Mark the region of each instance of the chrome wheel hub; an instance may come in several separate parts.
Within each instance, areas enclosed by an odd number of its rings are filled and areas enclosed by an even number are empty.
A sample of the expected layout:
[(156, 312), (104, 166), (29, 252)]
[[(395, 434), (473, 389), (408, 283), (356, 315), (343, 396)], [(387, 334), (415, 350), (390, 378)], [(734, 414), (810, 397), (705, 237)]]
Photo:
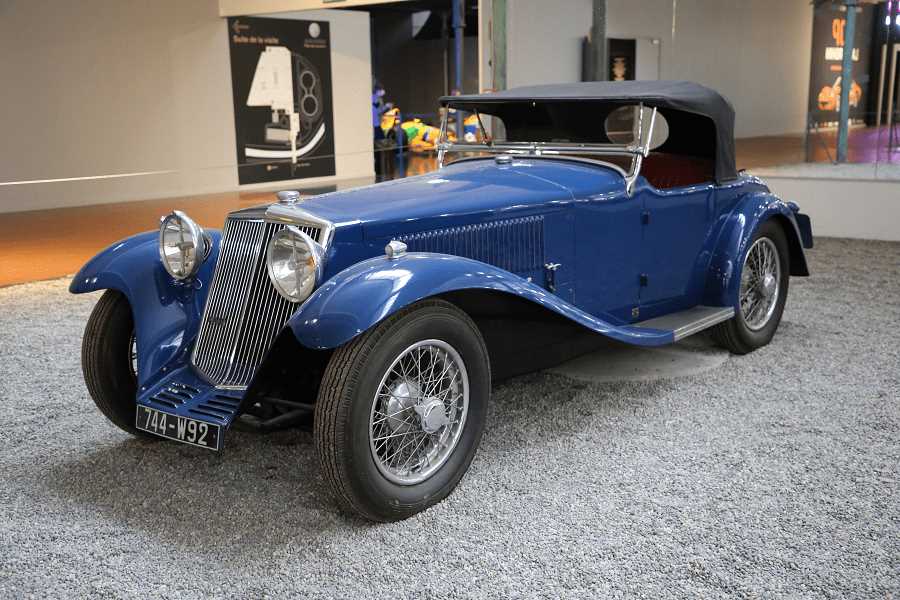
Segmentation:
[(759, 290), (762, 296), (766, 298), (771, 298), (775, 294), (776, 288), (776, 282), (775, 278), (771, 273), (767, 273), (764, 277), (760, 283)]
[(430, 434), (437, 433), (449, 423), (444, 404), (440, 399), (434, 398), (426, 399), (415, 406), (414, 409), (419, 418), (421, 427), (424, 432)]
[(414, 408), (417, 404), (417, 399), (421, 394), (419, 386), (414, 382), (406, 380), (400, 380), (391, 387), (390, 396), (387, 401), (387, 425), (394, 432), (405, 432), (410, 430), (414, 425), (407, 421), (403, 415), (409, 408)]
[(757, 331), (766, 326), (774, 313), (779, 300), (781, 269), (777, 248), (772, 240), (762, 236), (753, 243), (744, 261), (741, 277), (740, 296), (740, 314), (745, 324), (750, 330)]
[(399, 354), (383, 375), (372, 404), (369, 427), (370, 450), (375, 463), (381, 473), (390, 481), (403, 485), (412, 485), (422, 482), (435, 473), (451, 455), (462, 435), (468, 408), (469, 392), (468, 375), (461, 357), (455, 349), (444, 341), (431, 339), (415, 343)]
[(131, 375), (136, 382), (137, 378), (137, 351), (135, 334), (133, 331), (129, 338), (128, 349), (128, 358), (129, 370)]

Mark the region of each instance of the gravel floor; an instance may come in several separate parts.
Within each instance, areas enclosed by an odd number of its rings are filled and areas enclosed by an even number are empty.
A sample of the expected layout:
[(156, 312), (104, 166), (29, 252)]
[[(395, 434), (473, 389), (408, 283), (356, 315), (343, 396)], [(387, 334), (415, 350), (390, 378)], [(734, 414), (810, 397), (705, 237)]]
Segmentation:
[(97, 296), (69, 296), (64, 280), (0, 289), (0, 578), (0, 597), (150, 596), (155, 597), (524, 597), (684, 596), (893, 597), (900, 595), (900, 344), (900, 244), (825, 239), (811, 253), (812, 279), (793, 279), (785, 318), (772, 345), (747, 357), (729, 357), (721, 366), (702, 374), (656, 381), (591, 384), (541, 373), (514, 380), (495, 389), (488, 430), (470, 472), (450, 499), (414, 518), (398, 524), (372, 525), (339, 514), (322, 486), (309, 433), (289, 432), (266, 437), (232, 433), (222, 455), (174, 444), (135, 441), (105, 422), (88, 397), (80, 374), (79, 349), (83, 325)]

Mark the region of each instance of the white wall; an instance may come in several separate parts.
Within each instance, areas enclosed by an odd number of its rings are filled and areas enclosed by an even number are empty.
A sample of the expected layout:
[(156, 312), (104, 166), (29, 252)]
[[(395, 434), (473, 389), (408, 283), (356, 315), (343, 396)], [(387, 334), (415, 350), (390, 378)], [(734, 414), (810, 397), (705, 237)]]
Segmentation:
[[(783, 199), (797, 202), (803, 212), (810, 215), (814, 236), (900, 241), (900, 203), (898, 199), (899, 182), (888, 180), (832, 179), (765, 175), (764, 179), (772, 191)], [(852, 199), (852, 204), (848, 203), (848, 199)]]
[[(812, 13), (810, 0), (661, 0), (607, 0), (607, 37), (639, 39), (638, 52), (662, 53), (659, 78), (692, 80), (715, 88), (733, 103), (736, 113), (736, 136), (743, 137), (801, 132), (804, 128), (809, 77)], [(592, 23), (591, 0), (508, 0), (508, 86), (571, 82), (580, 80), (581, 38), (588, 34)], [(642, 64), (658, 62), (655, 56), (638, 56), (638, 78), (644, 78)], [(660, 41), (660, 48), (648, 43), (652, 38)], [(675, 30), (673, 37), (673, 5)]]
[[(20, 185), (0, 185), (0, 212), (123, 201), (233, 190), (238, 188), (228, 42), (225, 20), (218, 16), (218, 0), (156, 0), (152, 3), (95, 0), (51, 3), (9, 0), (0, 7), (0, 129), (5, 137), (0, 147), (0, 183), (152, 172), (130, 177)], [(337, 178), (371, 176), (373, 168), (369, 101), (371, 73), (368, 14), (347, 11), (323, 11), (303, 15), (331, 21)]]
[(507, 0), (507, 87), (549, 83), (556, 83), (581, 81), (581, 41), (591, 27), (591, 0)]
[[(735, 135), (742, 137), (802, 132), (805, 124), (808, 92), (812, 22), (812, 8), (808, 0), (679, 0), (675, 5), (675, 36), (672, 36), (672, 2), (668, 0), (609, 0), (609, 37), (648, 35), (660, 39), (662, 44), (662, 78), (691, 80), (715, 88), (733, 103), (736, 114)], [(656, 19), (647, 19), (648, 11), (656, 15)]]

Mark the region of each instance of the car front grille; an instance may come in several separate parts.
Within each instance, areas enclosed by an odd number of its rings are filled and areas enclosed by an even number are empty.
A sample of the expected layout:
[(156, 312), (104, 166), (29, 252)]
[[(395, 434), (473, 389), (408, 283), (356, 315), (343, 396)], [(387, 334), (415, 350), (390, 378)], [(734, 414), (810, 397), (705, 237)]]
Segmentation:
[[(205, 306), (199, 334), (192, 359), (194, 366), (211, 382), (220, 387), (246, 387), (278, 333), (298, 307), (278, 294), (268, 278), (266, 267), (266, 248), (272, 236), (286, 225), (245, 218), (229, 218), (225, 224), (221, 240), (218, 260)], [(320, 230), (315, 227), (298, 227), (314, 239), (319, 239)]]

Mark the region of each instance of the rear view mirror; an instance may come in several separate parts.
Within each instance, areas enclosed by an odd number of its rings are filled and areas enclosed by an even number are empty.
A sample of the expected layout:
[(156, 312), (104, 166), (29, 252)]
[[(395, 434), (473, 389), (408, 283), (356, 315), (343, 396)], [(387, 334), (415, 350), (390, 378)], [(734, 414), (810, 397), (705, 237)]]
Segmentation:
[[(612, 143), (627, 145), (638, 144), (652, 150), (662, 145), (668, 137), (668, 125), (662, 114), (657, 111), (654, 119), (653, 115), (654, 109), (637, 105), (628, 105), (617, 108), (608, 114), (605, 123), (606, 135)], [(639, 130), (641, 130), (642, 140), (637, 140)], [(651, 132), (651, 121), (653, 121), (653, 127)]]

